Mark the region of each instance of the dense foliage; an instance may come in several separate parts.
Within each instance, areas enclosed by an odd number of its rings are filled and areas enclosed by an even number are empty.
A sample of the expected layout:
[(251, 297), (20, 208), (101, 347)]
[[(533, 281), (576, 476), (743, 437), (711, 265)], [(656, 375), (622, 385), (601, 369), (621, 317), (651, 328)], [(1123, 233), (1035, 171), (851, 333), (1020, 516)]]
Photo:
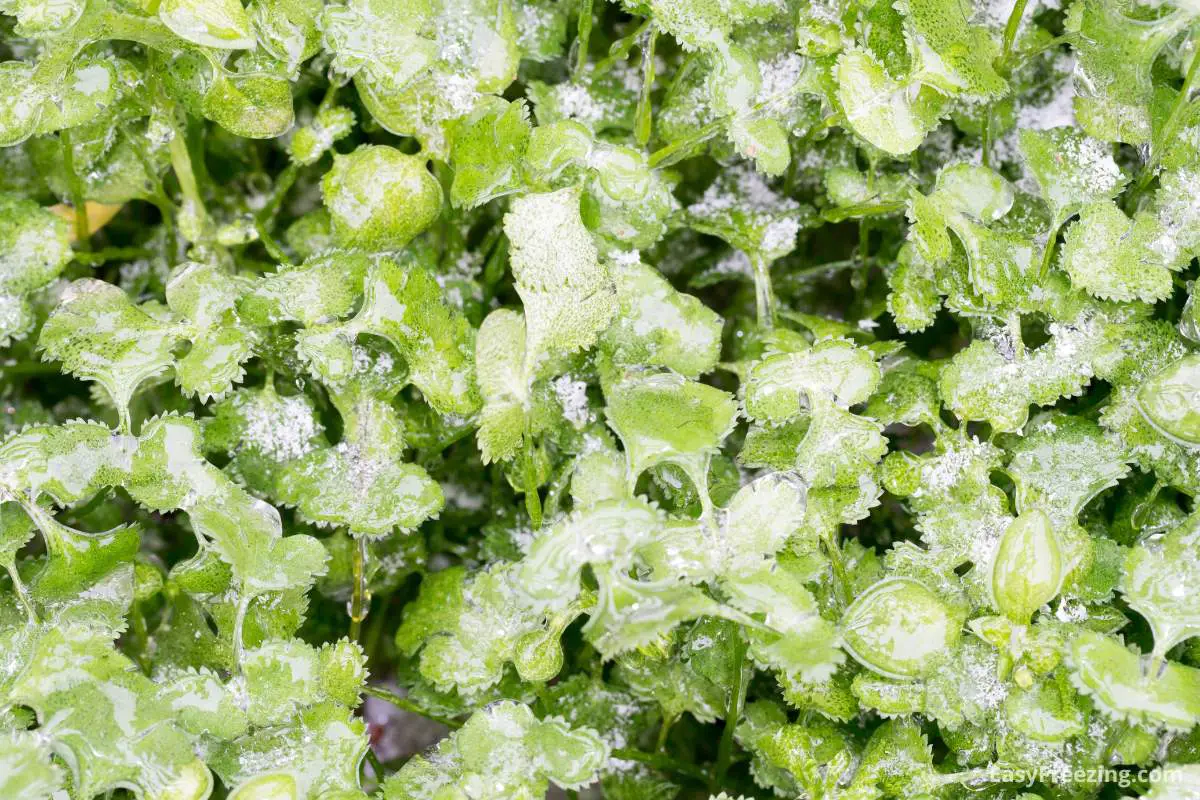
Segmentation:
[[(544, 797), (997, 800), (1200, 797), (1200, 307), (1190, 297), (1200, 236), (1200, 5), (1193, 0), (980, 0), (345, 0), (0, 0), (0, 799), (497, 800)], [(444, 725), (406, 750), (384, 737)]]

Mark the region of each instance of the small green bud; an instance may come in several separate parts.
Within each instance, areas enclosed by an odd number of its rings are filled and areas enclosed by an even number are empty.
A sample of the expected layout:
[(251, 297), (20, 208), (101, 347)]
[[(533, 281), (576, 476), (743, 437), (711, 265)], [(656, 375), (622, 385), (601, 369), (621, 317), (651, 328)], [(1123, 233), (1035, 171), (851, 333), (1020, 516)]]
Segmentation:
[(183, 766), (173, 781), (159, 791), (156, 797), (160, 800), (201, 800), (210, 796), (213, 788), (213, 781), (211, 773), (199, 758)]
[(1190, 444), (1200, 444), (1200, 355), (1190, 355), (1174, 363), (1148, 380), (1138, 392), (1138, 405), (1143, 416), (1157, 429), (1169, 437)]
[(522, 680), (530, 682), (548, 681), (556, 676), (562, 668), (564, 657), (557, 631), (531, 631), (518, 638), (514, 653), (514, 663)]
[(325, 205), (330, 212), (335, 237), (341, 245), (376, 250), (392, 250), (401, 248), (430, 225), (440, 214), (442, 203), (442, 188), (426, 168), (424, 159), (386, 146), (362, 146), (349, 155), (335, 157), (333, 168), (325, 175), (322, 184)]
[(1022, 624), (1027, 623), (1038, 609), (1057, 595), (1063, 578), (1063, 567), (1060, 549), (1049, 519), (1044, 512), (1034, 509), (1024, 513), (1012, 522), (1003, 535), (993, 561), (992, 574), (992, 587), (993, 597), (999, 610), (1015, 622)]

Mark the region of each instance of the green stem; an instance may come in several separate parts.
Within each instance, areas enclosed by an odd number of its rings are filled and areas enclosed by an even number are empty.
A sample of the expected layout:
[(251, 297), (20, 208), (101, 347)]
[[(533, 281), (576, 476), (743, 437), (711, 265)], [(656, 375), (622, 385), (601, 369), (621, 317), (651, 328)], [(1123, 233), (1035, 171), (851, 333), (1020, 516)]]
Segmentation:
[(248, 596), (239, 597), (234, 624), (233, 635), (233, 651), (236, 670), (240, 672), (243, 659), (244, 645), (244, 622), (250, 604), (253, 598)]
[(619, 748), (612, 751), (613, 757), (620, 760), (638, 762), (662, 771), (693, 779), (702, 782), (707, 782), (709, 777), (701, 767), (658, 754), (648, 753), (639, 750), (627, 748)]
[(74, 260), (82, 264), (92, 266), (114, 261), (126, 261), (152, 257), (156, 254), (150, 249), (135, 247), (115, 247), (86, 252), (78, 251), (74, 253)]
[(736, 726), (741, 717), (748, 687), (745, 674), (747, 644), (744, 633), (738, 628), (731, 657), (731, 665), (734, 669), (734, 684), (730, 688), (728, 705), (725, 718), (725, 725), (718, 747), (718, 757), (710, 781), (710, 792), (716, 792), (723, 786), (731, 761)]
[(530, 517), (532, 526), (535, 530), (541, 527), (543, 517), (534, 457), (535, 450), (532, 436), (527, 430), (524, 440), (523, 479), (526, 509)]
[(375, 784), (381, 784), (385, 776), (384, 769), (377, 756), (374, 752), (372, 748), (368, 747), (366, 755), (366, 760), (370, 766)]
[(1200, 75), (1200, 46), (1196, 46), (1183, 83), (1166, 120), (1152, 144), (1151, 158), (1141, 173), (1131, 195), (1140, 194), (1154, 178), (1158, 163), (1161, 158), (1163, 145), (1170, 141), (1181, 115), (1186, 108), (1191, 94)]
[(4, 564), (5, 569), (9, 575), (13, 583), (14, 589), (19, 602), (26, 614), (31, 624), (38, 624), (39, 618), (36, 609), (26, 588), (17, 571), (14, 561), (10, 557)]
[(172, 166), (180, 185), (181, 192), (184, 198), (183, 208), (194, 215), (198, 227), (202, 230), (206, 227), (207, 213), (201, 196), (183, 131), (177, 128), (169, 143), (169, 150)]
[(1003, 45), (1000, 60), (1003, 68), (1007, 66), (1012, 55), (1015, 41), (1028, 0), (1015, 0), (1014, 5), (1007, 20), (1003, 34)]
[(269, 232), (272, 225), (285, 196), (294, 184), (299, 174), (299, 166), (293, 161), (281, 172), (273, 188), (272, 193), (267, 202), (255, 217), (255, 226), (260, 240), (271, 257), (282, 264), (290, 263), (287, 255)]
[(572, 73), (572, 79), (577, 80), (582, 76), (588, 60), (590, 39), (593, 23), (593, 0), (581, 0), (578, 21), (578, 33), (574, 44), (575, 50), (575, 62)]
[(354, 541), (353, 562), (353, 580), (350, 617), (349, 639), (356, 642), (360, 637), (362, 623), (367, 615), (367, 595), (366, 562), (368, 557), (367, 546), (367, 538), (363, 536), (356, 536)]
[(633, 32), (616, 40), (611, 44), (607, 55), (595, 65), (592, 71), (593, 78), (606, 74), (616, 63), (626, 60), (640, 37), (645, 33), (652, 23), (651, 19), (647, 18)]
[(657, 29), (650, 29), (645, 35), (647, 40), (642, 49), (642, 83), (636, 112), (635, 137), (638, 146), (644, 148), (650, 140), (652, 129), (652, 108), (651, 95), (655, 79), (655, 67), (654, 63)]
[(728, 118), (723, 117), (703, 126), (688, 136), (671, 143), (653, 152), (649, 158), (649, 167), (669, 166), (684, 156), (688, 150), (707, 141), (717, 135), (728, 122)]
[(770, 262), (760, 253), (755, 252), (750, 255), (754, 273), (756, 296), (756, 313), (758, 325), (766, 331), (774, 328), (776, 304), (769, 270)]
[(856, 219), (879, 216), (884, 216), (903, 212), (906, 207), (906, 203), (902, 201), (884, 201), (878, 202), (864, 203), (824, 210), (821, 214), (823, 220), (832, 223), (838, 223), (852, 218)]
[(990, 168), (991, 164), (992, 134), (992, 127), (993, 107), (989, 102), (985, 109), (983, 124), (981, 148), (981, 157), (982, 165), (986, 168)]
[(675, 715), (665, 716), (662, 721), (656, 740), (654, 753), (663, 753), (672, 727), (677, 718)]
[(1043, 250), (1043, 256), (1038, 279), (1039, 283), (1043, 283), (1048, 276), (1055, 251), (1059, 232), (1061, 228), (1061, 223), (1056, 223), (1052, 228), (1049, 234)]
[(849, 602), (852, 593), (852, 589), (841, 549), (836, 539), (837, 533), (835, 528), (822, 535), (822, 542), (828, 556), (835, 581), (835, 591), (840, 605), (844, 608)]
[(77, 247), (85, 252), (89, 247), (90, 232), (84, 188), (75, 168), (73, 147), (69, 130), (62, 130), (59, 135), (63, 164), (67, 179), (68, 191), (73, 208), (74, 222), (74, 231)]
[(403, 696), (377, 685), (368, 685), (363, 688), (363, 693), (385, 701), (405, 711), (415, 714), (453, 729), (461, 728), (462, 723), (452, 718), (443, 716), (425, 709), (418, 704)]

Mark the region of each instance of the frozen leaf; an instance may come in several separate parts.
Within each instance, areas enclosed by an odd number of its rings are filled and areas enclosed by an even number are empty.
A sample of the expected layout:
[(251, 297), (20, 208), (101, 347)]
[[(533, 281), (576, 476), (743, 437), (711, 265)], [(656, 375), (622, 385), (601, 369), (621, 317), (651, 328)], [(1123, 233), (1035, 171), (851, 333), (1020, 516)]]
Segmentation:
[(471, 797), (485, 790), (498, 796), (526, 800), (544, 796), (551, 782), (562, 788), (579, 788), (591, 782), (608, 757), (608, 747), (594, 730), (587, 728), (573, 728), (560, 718), (537, 719), (528, 707), (511, 701), (502, 701), (476, 713), (456, 732), (442, 741), (428, 757), (418, 755), (384, 783), (383, 794), (385, 800), (436, 800), (443, 797)]
[(1079, 220), (1067, 228), (1061, 263), (1074, 285), (1100, 298), (1120, 301), (1141, 300), (1151, 302), (1165, 299), (1172, 291), (1171, 265), (1159, 258), (1152, 247), (1163, 234), (1159, 221), (1149, 213), (1138, 212), (1131, 221), (1113, 202), (1101, 201), (1083, 207)]
[(1189, 730), (1200, 721), (1200, 670), (1170, 662), (1158, 661), (1154, 673), (1148, 673), (1139, 655), (1127, 649), (1116, 639), (1093, 632), (1080, 632), (1071, 643), (1068, 658), (1071, 669), (1071, 679), (1078, 690), (1089, 696), (1104, 713), (1117, 719), (1153, 724), (1174, 730)]
[(933, 668), (939, 655), (951, 649), (959, 638), (961, 623), (937, 595), (917, 581), (907, 578), (890, 578), (877, 583), (860, 596), (846, 609), (841, 621), (845, 647), (852, 656), (866, 667), (886, 677), (901, 678), (920, 677)]
[(521, 313), (499, 308), (485, 319), (476, 340), (476, 368), (483, 404), (477, 438), (484, 463), (510, 460), (519, 450), (525, 433), (530, 387), (524, 373), (525, 345), (525, 321)]
[(944, 107), (944, 98), (938, 91), (911, 80), (898, 80), (892, 77), (870, 52), (860, 49), (850, 49), (840, 55), (837, 64), (837, 96), (851, 128), (866, 141), (893, 155), (905, 155), (915, 150), (938, 123)]
[(71, 250), (68, 238), (70, 228), (66, 221), (31, 201), (14, 195), (0, 193), (0, 344), (25, 335), (35, 322), (28, 297), (55, 279), (71, 259)]
[(1197, 402), (1197, 397), (1200, 392), (1200, 357), (1191, 355), (1176, 361), (1152, 376), (1142, 385), (1137, 394), (1137, 402), (1140, 412), (1157, 430), (1170, 438), (1187, 446), (1200, 444), (1200, 406)]
[(164, 0), (158, 11), (159, 18), (173, 32), (185, 40), (201, 46), (226, 49), (252, 49), (256, 45), (249, 17), (238, 0)]
[(442, 188), (426, 167), (426, 162), (421, 156), (407, 155), (393, 148), (380, 145), (364, 145), (349, 154), (336, 156), (333, 168), (322, 178), (322, 191), (325, 204), (331, 215), (335, 238), (341, 245), (372, 250), (395, 250), (401, 248), (438, 218), (442, 204)]
[(1049, 206), (1055, 227), (1087, 206), (1113, 198), (1123, 187), (1126, 179), (1112, 157), (1111, 146), (1084, 135), (1072, 128), (1059, 127), (1044, 131), (1022, 130), (1019, 134), (1019, 145), (1026, 169), (1037, 182), (1042, 197)]
[(527, 195), (515, 201), (504, 218), (504, 229), (511, 242), (510, 260), (517, 291), (523, 303), (526, 322), (525, 375), (533, 377), (547, 356), (564, 355), (591, 346), (616, 312), (616, 294), (608, 269), (600, 263), (596, 248), (580, 216), (580, 193), (576, 190), (567, 189), (550, 193)]
[(1193, 515), (1163, 536), (1150, 539), (1134, 547), (1126, 557), (1124, 575), (1119, 588), (1130, 607), (1147, 619), (1154, 634), (1154, 653), (1160, 657), (1177, 644), (1200, 634), (1200, 602), (1189, 588), (1200, 574), (1200, 559), (1197, 554), (1197, 545), (1200, 540), (1200, 525)]
[(452, 163), (455, 170), (449, 198), (456, 207), (473, 208), (519, 188), (522, 181), (520, 166), (529, 140), (531, 128), (526, 107), (521, 101), (508, 103), (497, 98), (491, 98), (456, 125), (452, 153)]

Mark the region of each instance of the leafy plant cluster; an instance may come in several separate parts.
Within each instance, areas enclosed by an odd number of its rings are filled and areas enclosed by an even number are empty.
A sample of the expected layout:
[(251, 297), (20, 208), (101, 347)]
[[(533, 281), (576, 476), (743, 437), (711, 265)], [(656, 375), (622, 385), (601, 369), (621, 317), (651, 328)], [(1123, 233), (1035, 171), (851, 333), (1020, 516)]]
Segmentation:
[[(1200, 797), (1200, 310), (1191, 294), (1200, 242), (1200, 5), (1179, 0), (980, 0), (249, 0), (0, 0), (0, 673), (0, 797), (27, 800), (500, 800), (543, 797), (1001, 800)], [(371, 702), (407, 712), (381, 728), (415, 729), (421, 716), (446, 727), (430, 750), (386, 752)], [(1156, 777), (1118, 781), (1116, 767)]]

